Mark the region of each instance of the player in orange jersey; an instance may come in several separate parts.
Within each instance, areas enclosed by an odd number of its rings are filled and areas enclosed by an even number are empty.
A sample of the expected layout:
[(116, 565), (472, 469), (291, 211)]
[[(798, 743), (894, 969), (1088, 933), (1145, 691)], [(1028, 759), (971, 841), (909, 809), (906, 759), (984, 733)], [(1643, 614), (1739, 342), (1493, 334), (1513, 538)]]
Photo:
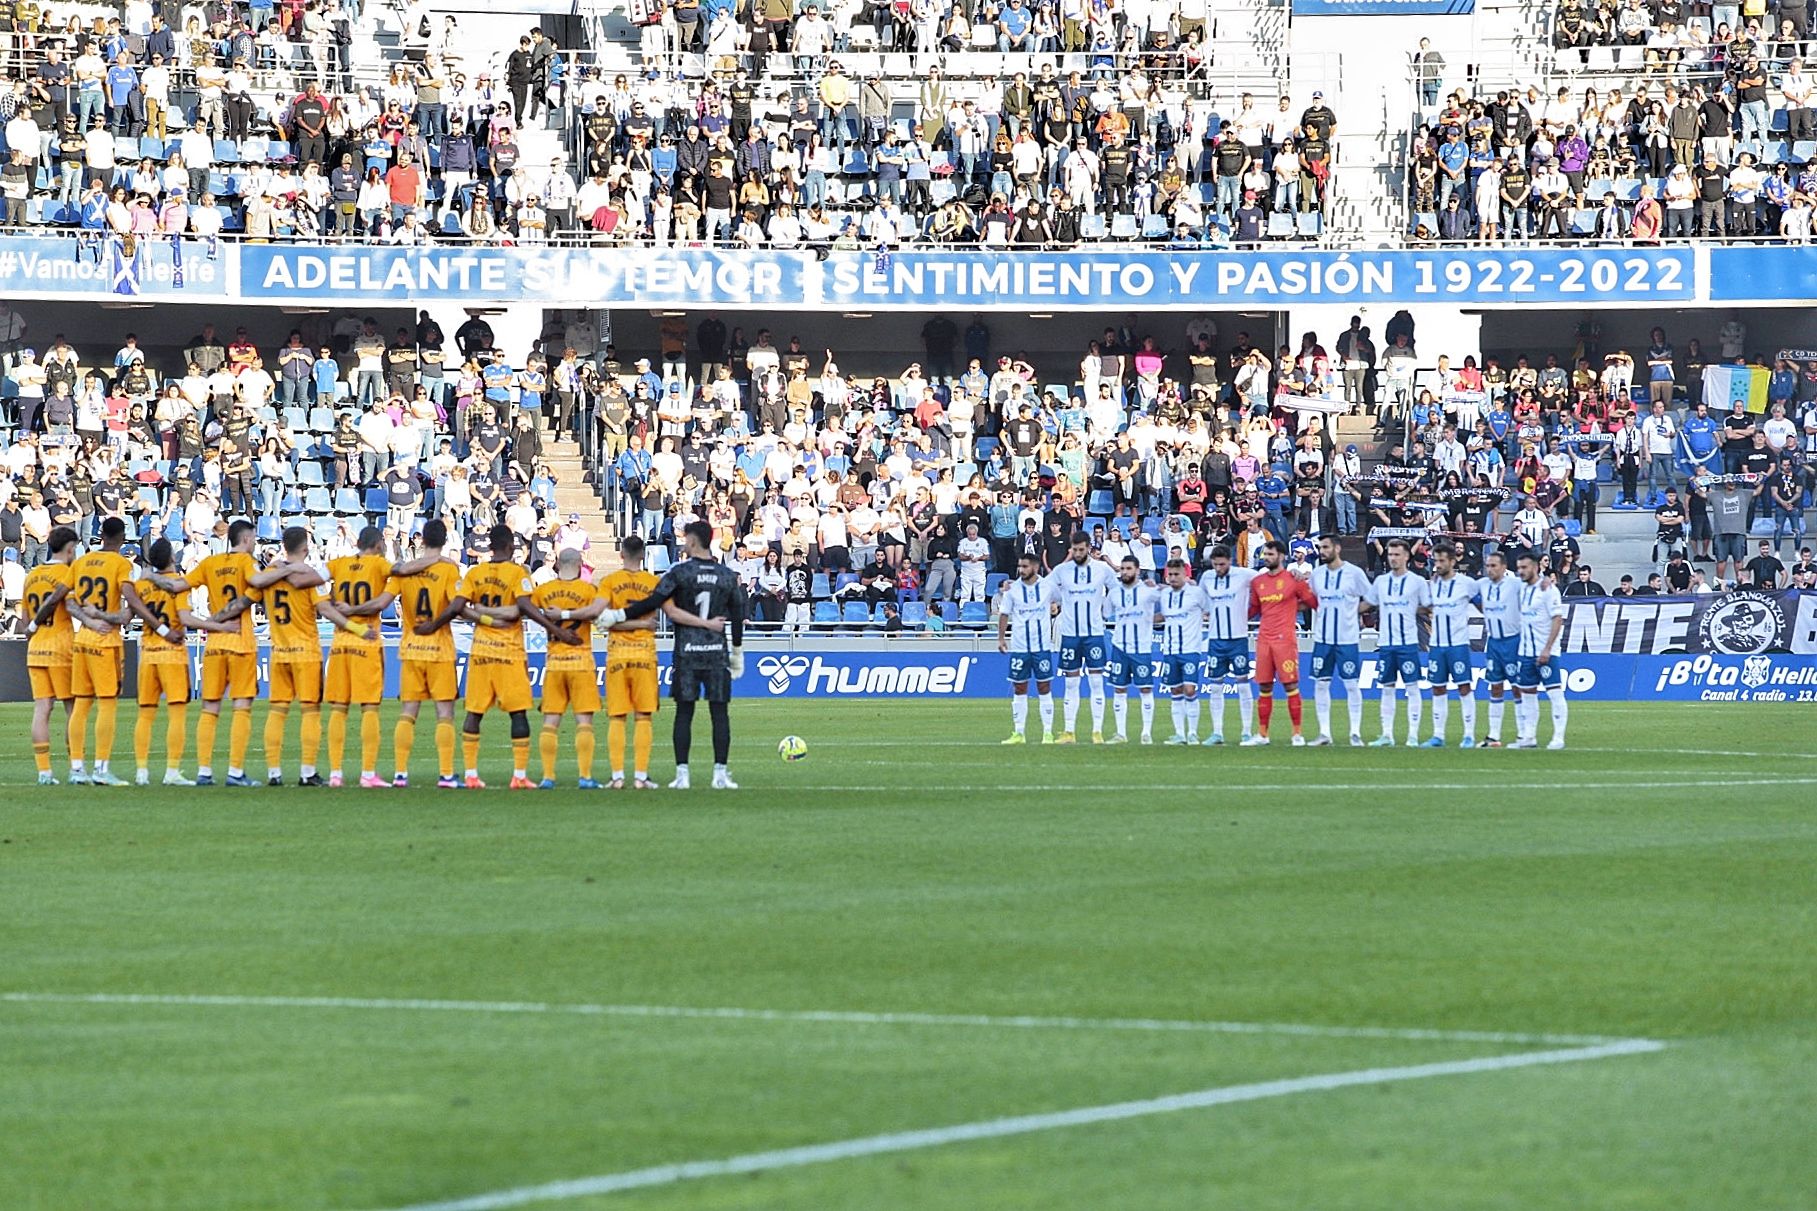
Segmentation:
[[(163, 786), (195, 785), (180, 772), (186, 739), (188, 705), (190, 700), (189, 657), (185, 635), (188, 630), (210, 631), (235, 626), (231, 623), (213, 623), (190, 610), (190, 592), (162, 590), (148, 576), (126, 586), (123, 595), (125, 607), (142, 622), (137, 690), (139, 711), (135, 729), (136, 785), (150, 786), (150, 750), (159, 702), (164, 701), (168, 713), (166, 733), (166, 765)], [(151, 545), (146, 558), (151, 573), (169, 576), (174, 568), (174, 550), (169, 540), (161, 538)]]
[(397, 597), (401, 623), (399, 650), (399, 715), (394, 727), (394, 787), (408, 787), (408, 769), (421, 705), (426, 701), (434, 703), (440, 789), (458, 788), (461, 784), (455, 775), (456, 732), (453, 720), (458, 690), (455, 643), (448, 626), (431, 627), (459, 590), (459, 567), (443, 554), (448, 535), (445, 523), (437, 519), (424, 524), (421, 555), (393, 566), (388, 588)]
[(1299, 690), (1299, 654), (1297, 634), (1297, 619), (1300, 608), (1315, 608), (1318, 602), (1305, 581), (1285, 569), (1286, 550), (1278, 540), (1270, 540), (1262, 545), (1264, 568), (1250, 582), (1250, 613), (1260, 619), (1255, 666), (1258, 701), (1258, 731), (1242, 744), (1250, 747), (1270, 744), (1269, 731), (1273, 706), (1273, 690), (1277, 677), (1285, 692), (1292, 729), (1292, 745), (1301, 747), (1306, 743), (1302, 732), (1302, 702)]
[[(73, 641), (71, 688), (75, 701), (69, 726), (70, 783), (120, 787), (127, 783), (111, 774), (110, 760), (114, 739), (123, 668), (123, 642), (120, 630), (130, 615), (124, 604), (124, 590), (133, 578), (133, 563), (120, 552), (125, 536), (125, 522), (116, 516), (101, 523), (101, 548), (78, 557), (71, 565), (73, 616), (82, 626)], [(94, 769), (83, 772), (86, 724), (91, 712), (95, 715)]]
[(31, 732), (39, 785), (57, 785), (51, 766), (50, 717), (59, 699), (65, 705), (66, 725), (73, 706), (71, 683), (74, 632), (67, 601), (71, 589), (70, 566), (77, 551), (78, 536), (71, 527), (56, 527), (48, 535), (49, 562), (39, 564), (26, 576), (22, 599), (29, 619), (27, 663), (34, 703)]

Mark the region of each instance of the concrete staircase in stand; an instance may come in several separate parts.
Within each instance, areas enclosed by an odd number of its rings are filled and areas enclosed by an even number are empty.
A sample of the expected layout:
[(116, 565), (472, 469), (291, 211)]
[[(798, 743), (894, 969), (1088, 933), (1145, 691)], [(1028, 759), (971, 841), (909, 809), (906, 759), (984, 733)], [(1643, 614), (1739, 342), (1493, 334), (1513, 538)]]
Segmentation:
[(577, 513), (590, 538), (589, 563), (597, 572), (620, 567), (617, 551), (619, 536), (611, 518), (607, 513), (583, 463), (580, 446), (565, 435), (545, 434), (543, 456), (556, 481), (555, 499), (559, 515), (564, 519)]

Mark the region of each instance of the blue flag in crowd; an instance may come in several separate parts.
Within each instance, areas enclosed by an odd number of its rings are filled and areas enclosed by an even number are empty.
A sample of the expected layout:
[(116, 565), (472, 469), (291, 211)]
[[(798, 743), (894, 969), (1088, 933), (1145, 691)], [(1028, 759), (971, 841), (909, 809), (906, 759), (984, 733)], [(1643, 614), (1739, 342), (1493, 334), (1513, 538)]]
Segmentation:
[(185, 274), (183, 260), (183, 244), (181, 235), (173, 233), (171, 237), (173, 269), (172, 278), (172, 284), (175, 289), (183, 289), (185, 284)]
[(116, 239), (111, 241), (112, 259), (112, 289), (115, 294), (130, 296), (136, 296), (140, 290), (139, 273), (136, 258), (125, 256), (124, 240)]

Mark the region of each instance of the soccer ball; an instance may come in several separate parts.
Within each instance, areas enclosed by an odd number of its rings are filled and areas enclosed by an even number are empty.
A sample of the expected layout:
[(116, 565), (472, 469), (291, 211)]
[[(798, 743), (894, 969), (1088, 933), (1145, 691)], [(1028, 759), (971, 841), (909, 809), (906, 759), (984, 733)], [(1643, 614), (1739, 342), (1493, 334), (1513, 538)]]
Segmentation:
[(783, 760), (792, 762), (803, 759), (807, 754), (807, 744), (800, 736), (789, 735), (783, 738), (778, 744), (778, 753)]

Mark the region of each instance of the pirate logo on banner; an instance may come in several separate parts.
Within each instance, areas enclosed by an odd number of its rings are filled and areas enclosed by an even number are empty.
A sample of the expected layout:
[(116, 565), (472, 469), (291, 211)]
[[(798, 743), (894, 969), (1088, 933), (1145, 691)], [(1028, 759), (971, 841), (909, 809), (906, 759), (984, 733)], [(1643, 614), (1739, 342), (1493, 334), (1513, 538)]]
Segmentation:
[(1753, 655), (1781, 647), (1787, 619), (1781, 605), (1772, 595), (1742, 590), (1729, 594), (1704, 612), (1698, 626), (1705, 650), (1726, 654)]

